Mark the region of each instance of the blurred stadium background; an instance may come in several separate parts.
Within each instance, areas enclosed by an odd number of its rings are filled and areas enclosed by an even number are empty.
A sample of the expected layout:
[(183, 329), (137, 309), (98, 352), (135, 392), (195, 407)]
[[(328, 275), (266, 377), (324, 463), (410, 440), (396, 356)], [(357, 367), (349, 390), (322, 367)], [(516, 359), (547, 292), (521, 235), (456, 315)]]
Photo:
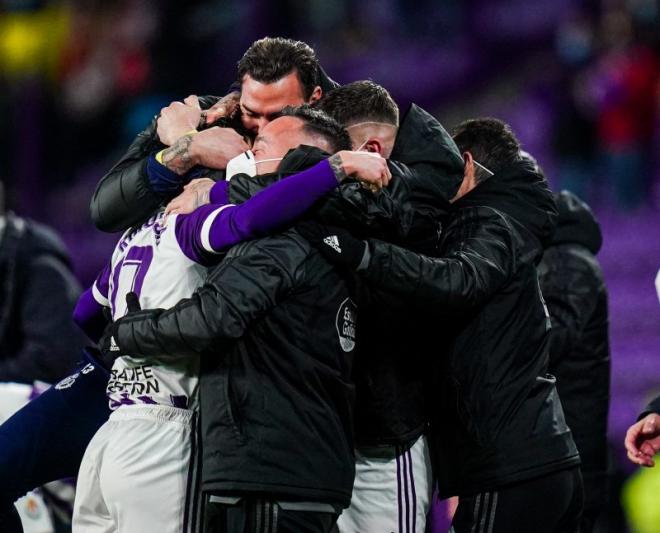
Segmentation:
[(527, 150), (539, 160), (555, 189), (568, 188), (590, 202), (603, 227), (604, 246), (599, 256), (609, 285), (613, 373), (610, 427), (615, 492), (605, 531), (626, 531), (621, 501), (630, 520), (654, 520), (660, 532), (660, 507), (660, 467), (640, 475), (625, 461), (622, 443), (625, 431), (649, 397), (660, 392), (660, 305), (653, 283), (660, 264), (660, 8), (659, 0), (360, 0), (127, 0), (107, 2), (90, 0), (1, 0), (0, 11), (0, 175), (8, 189), (10, 204), (17, 213), (50, 224), (61, 233), (73, 256), (77, 276), (84, 285), (89, 284), (108, 255), (117, 236), (99, 233), (91, 225), (87, 208), (95, 184), (125, 150), (132, 139), (165, 104), (192, 94), (225, 94), (234, 80), (236, 62), (253, 40), (270, 34), (302, 39), (314, 47), (327, 72), (340, 83), (368, 77), (388, 88), (403, 109), (412, 101), (434, 113), (448, 129), (465, 118), (489, 115), (509, 122)]

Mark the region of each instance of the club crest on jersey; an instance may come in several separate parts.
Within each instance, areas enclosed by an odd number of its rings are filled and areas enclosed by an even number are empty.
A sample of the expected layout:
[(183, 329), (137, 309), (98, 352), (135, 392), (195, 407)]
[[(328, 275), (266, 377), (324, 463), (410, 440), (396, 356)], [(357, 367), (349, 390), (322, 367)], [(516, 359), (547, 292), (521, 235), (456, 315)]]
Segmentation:
[(73, 385), (81, 373), (77, 372), (65, 378), (56, 384), (55, 387), (56, 390), (62, 390), (70, 388)]
[(352, 351), (355, 346), (356, 333), (357, 315), (357, 306), (350, 298), (346, 298), (341, 304), (337, 313), (336, 320), (336, 328), (338, 333), (340, 345), (343, 351), (348, 352)]

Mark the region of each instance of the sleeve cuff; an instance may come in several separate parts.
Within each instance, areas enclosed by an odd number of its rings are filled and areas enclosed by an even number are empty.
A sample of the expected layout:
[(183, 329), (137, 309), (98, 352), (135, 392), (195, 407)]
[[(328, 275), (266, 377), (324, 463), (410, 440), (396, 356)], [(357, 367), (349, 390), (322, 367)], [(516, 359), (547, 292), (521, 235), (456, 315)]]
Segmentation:
[(146, 171), (149, 184), (152, 190), (161, 194), (171, 194), (180, 191), (183, 178), (157, 161), (157, 154), (149, 157), (147, 161)]
[(92, 294), (94, 298), (95, 301), (99, 304), (105, 307), (110, 307), (110, 303), (107, 297), (102, 294), (98, 288), (96, 283), (95, 282), (92, 286)]
[(225, 181), (217, 181), (212, 187), (210, 191), (209, 198), (211, 204), (220, 205), (224, 205), (230, 203), (228, 193), (229, 182)]

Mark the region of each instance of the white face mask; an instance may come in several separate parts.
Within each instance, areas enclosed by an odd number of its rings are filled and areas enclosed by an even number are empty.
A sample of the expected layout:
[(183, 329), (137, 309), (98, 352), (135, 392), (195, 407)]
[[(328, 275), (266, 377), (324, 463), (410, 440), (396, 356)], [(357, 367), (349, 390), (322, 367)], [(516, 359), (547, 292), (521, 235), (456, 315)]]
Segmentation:
[(270, 158), (256, 161), (252, 150), (247, 151), (242, 153), (228, 161), (226, 169), (226, 180), (229, 181), (237, 174), (246, 174), (252, 177), (257, 176), (257, 164), (272, 161), (281, 161), (284, 157), (274, 158)]

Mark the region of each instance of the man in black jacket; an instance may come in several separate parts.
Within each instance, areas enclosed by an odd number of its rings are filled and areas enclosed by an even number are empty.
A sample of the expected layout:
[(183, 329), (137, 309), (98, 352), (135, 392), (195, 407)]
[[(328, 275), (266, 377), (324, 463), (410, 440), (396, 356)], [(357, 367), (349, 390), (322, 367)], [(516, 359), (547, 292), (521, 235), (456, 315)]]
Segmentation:
[[(192, 96), (182, 102), (175, 102), (163, 110), (144, 131), (140, 133), (120, 160), (98, 183), (90, 204), (92, 220), (99, 230), (111, 232), (120, 231), (146, 219), (160, 205), (178, 194), (186, 182), (202, 173), (208, 175), (208, 169), (217, 169), (211, 175), (220, 178), (228, 161), (248, 149), (242, 134), (252, 137), (282, 109), (287, 106), (296, 106), (318, 100), (324, 91), (337, 86), (323, 72), (311, 47), (305, 43), (289, 39), (267, 37), (253, 43), (238, 63), (238, 81), (241, 91), (220, 99), (210, 96), (199, 98)], [(182, 177), (172, 180), (172, 172)]]
[(557, 388), (565, 414), (567, 423), (571, 430), (581, 457), (585, 494), (585, 502), (579, 531), (588, 532), (592, 530), (595, 520), (607, 501), (607, 423), (609, 400), (610, 366), (608, 330), (607, 293), (602, 271), (595, 256), (603, 243), (600, 228), (589, 206), (567, 190), (555, 195), (559, 215), (557, 228), (539, 266), (541, 288), (552, 322), (549, 371), (557, 378)]
[(83, 339), (70, 317), (81, 288), (72, 273), (68, 254), (59, 237), (47, 227), (5, 211), (3, 187), (0, 182), (0, 382), (15, 382), (32, 384), (36, 380), (53, 383), (62, 378), (73, 366), (77, 355), (83, 343)]
[[(452, 525), (458, 533), (470, 531), (575, 531), (578, 527), (582, 496), (579, 457), (559, 401), (553, 377), (547, 374), (550, 323), (539, 288), (536, 265), (554, 229), (557, 214), (554, 201), (543, 176), (519, 156), (519, 145), (509, 127), (494, 119), (480, 119), (462, 124), (453, 136), (465, 159), (465, 178), (454, 200), (452, 213), (445, 219), (438, 257), (426, 257), (384, 242), (370, 240), (367, 246), (342, 230), (331, 230), (313, 239), (326, 258), (354, 269), (368, 261), (361, 278), (400, 297), (406, 306), (399, 313), (413, 316), (427, 327), (427, 338), (411, 338), (410, 352), (423, 351), (436, 344), (439, 353), (434, 356), (433, 383), (428, 393), (435, 410), (432, 425), (436, 473), (441, 496), (460, 495), (460, 503)], [(342, 252), (325, 245), (324, 240), (333, 236)]]

